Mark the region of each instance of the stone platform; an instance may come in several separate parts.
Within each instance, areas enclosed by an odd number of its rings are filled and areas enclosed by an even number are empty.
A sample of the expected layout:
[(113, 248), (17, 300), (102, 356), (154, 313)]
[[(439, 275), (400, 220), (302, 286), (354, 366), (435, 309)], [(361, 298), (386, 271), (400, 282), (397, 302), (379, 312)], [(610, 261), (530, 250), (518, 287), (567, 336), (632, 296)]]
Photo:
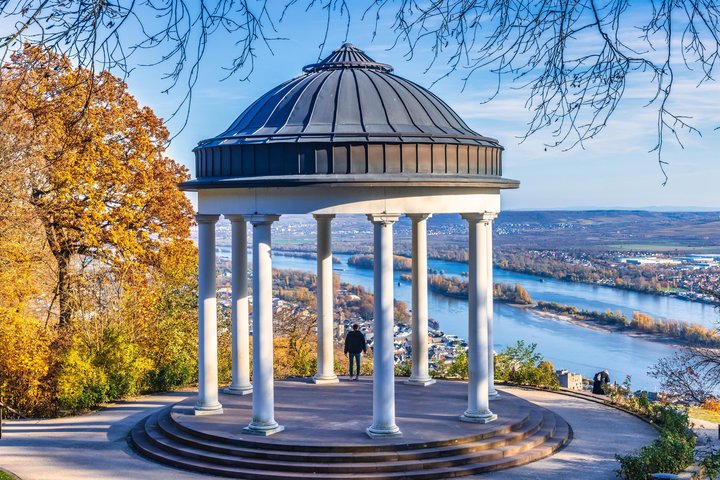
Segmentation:
[(403, 436), (371, 440), (364, 431), (372, 422), (372, 383), (370, 379), (319, 386), (303, 380), (276, 381), (275, 390), (276, 419), (286, 430), (270, 437), (258, 437), (241, 433), (251, 419), (251, 396), (219, 395), (225, 414), (195, 417), (192, 408), (196, 399), (192, 397), (141, 421), (131, 432), (131, 442), (138, 452), (157, 461), (181, 468), (229, 477), (261, 479), (320, 478), (344, 479), (447, 478), (503, 469), (528, 463), (548, 456), (569, 443), (571, 436), (570, 426), (555, 413), (505, 392), (490, 404), (499, 419), (489, 424), (462, 423), (458, 417), (466, 409), (467, 383), (442, 381), (428, 387), (409, 386), (399, 379), (396, 383), (396, 419)]

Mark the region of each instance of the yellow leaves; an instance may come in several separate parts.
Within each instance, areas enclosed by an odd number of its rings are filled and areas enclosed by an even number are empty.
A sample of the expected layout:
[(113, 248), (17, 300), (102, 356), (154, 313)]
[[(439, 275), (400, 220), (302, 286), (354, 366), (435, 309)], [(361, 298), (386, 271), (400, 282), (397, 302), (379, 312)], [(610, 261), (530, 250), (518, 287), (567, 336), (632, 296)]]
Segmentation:
[(31, 412), (46, 413), (52, 409), (52, 390), (47, 388), (46, 382), (53, 360), (50, 345), (54, 338), (52, 332), (47, 330), (36, 320), (25, 317), (14, 311), (0, 307), (0, 390), (5, 400), (22, 412)]
[[(0, 393), (15, 407), (32, 414), (53, 414), (58, 406), (71, 409), (89, 408), (101, 401), (135, 393), (143, 389), (171, 388), (191, 381), (196, 377), (197, 343), (196, 249), (189, 239), (192, 206), (176, 184), (188, 178), (187, 170), (164, 154), (169, 132), (149, 108), (139, 106), (123, 82), (106, 72), (95, 75), (72, 66), (66, 59), (37, 47), (26, 47), (2, 67), (0, 83)], [(44, 328), (49, 317), (51, 326), (57, 317), (74, 320), (67, 329)]]
[[(59, 269), (64, 267), (60, 259), (79, 255), (82, 262), (100, 261), (115, 269), (124, 270), (127, 263), (147, 263), (162, 244), (188, 238), (191, 221), (192, 206), (176, 184), (188, 178), (187, 170), (163, 154), (170, 134), (151, 109), (139, 106), (122, 81), (107, 72), (96, 74), (81, 68), (74, 68), (67, 59), (36, 46), (27, 46), (3, 67), (0, 85), (0, 153), (22, 159), (23, 168), (12, 168), (8, 170), (21, 177), (22, 188), (18, 192), (43, 225), (49, 249), (58, 260)], [(66, 295), (59, 294), (61, 314), (67, 312)], [(21, 132), (18, 125), (25, 125)]]

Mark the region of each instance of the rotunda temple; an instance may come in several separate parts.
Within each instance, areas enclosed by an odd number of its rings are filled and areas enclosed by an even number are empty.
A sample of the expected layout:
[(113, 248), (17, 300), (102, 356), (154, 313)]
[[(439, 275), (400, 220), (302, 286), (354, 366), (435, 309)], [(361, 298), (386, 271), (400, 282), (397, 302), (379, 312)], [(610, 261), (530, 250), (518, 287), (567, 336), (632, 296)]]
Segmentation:
[[(518, 188), (519, 182), (502, 177), (502, 148), (497, 141), (472, 131), (448, 105), (425, 88), (393, 74), (391, 66), (377, 62), (347, 43), (318, 63), (306, 66), (303, 74), (279, 85), (252, 103), (222, 135), (201, 141), (195, 150), (197, 177), (179, 186), (198, 195), (199, 384), (197, 394), (140, 421), (131, 432), (130, 443), (143, 455), (169, 465), (210, 474), (243, 479), (435, 479), (471, 475), (525, 464), (551, 455), (571, 441), (571, 427), (557, 414), (501, 389), (493, 384), (492, 222), (500, 211), (500, 190)], [(276, 380), (273, 373), (272, 224), (287, 214), (311, 214), (317, 223), (317, 370), (312, 378)], [(429, 373), (427, 223), (432, 214), (459, 213), (469, 226), (468, 382), (432, 379)], [(334, 298), (332, 272), (331, 225), (334, 217), (362, 213), (372, 225), (374, 238), (372, 346), (373, 374), (356, 382), (340, 382), (334, 368)], [(404, 214), (412, 223), (412, 271), (411, 376), (405, 380), (394, 378), (394, 327), (393, 226)], [(232, 383), (220, 391), (218, 377), (215, 231), (220, 215), (231, 221), (232, 261)], [(252, 227), (252, 272), (247, 272), (248, 227)], [(249, 323), (248, 277), (252, 277), (252, 330)]]
[[(497, 140), (473, 132), (445, 102), (423, 87), (392, 73), (393, 67), (375, 61), (347, 42), (320, 62), (303, 67), (303, 74), (277, 86), (256, 100), (220, 135), (200, 142), (195, 151), (197, 177), (180, 185), (183, 190), (198, 192), (199, 304), (199, 388), (195, 414), (222, 413), (218, 395), (215, 272), (215, 225), (221, 214), (232, 223), (232, 269), (233, 381), (225, 393), (252, 394), (252, 419), (244, 432), (266, 436), (283, 430), (274, 413), (271, 226), (282, 214), (312, 214), (317, 222), (318, 274), (317, 372), (312, 381), (320, 385), (338, 381), (333, 364), (333, 313), (331, 223), (336, 214), (365, 214), (374, 227), (374, 273), (373, 420), (366, 433), (372, 438), (402, 435), (395, 419), (395, 392), (393, 350), (393, 224), (404, 214), (412, 220), (412, 374), (407, 383), (424, 387), (433, 383), (428, 371), (428, 331), (426, 222), (435, 213), (459, 213), (469, 224), (469, 378), (466, 410), (457, 413), (461, 421), (486, 423), (496, 419), (488, 400), (496, 395), (492, 380), (492, 222), (500, 210), (500, 190), (518, 188), (519, 182), (502, 177), (502, 147)], [(247, 224), (252, 225), (253, 345), (252, 354), (253, 378), (250, 382), (246, 248)]]

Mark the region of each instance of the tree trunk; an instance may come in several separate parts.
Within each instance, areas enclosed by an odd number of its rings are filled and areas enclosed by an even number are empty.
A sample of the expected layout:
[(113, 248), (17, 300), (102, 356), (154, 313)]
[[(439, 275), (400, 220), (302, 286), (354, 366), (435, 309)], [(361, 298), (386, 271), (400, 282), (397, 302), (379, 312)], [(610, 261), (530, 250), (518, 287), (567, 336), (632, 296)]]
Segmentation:
[(70, 273), (70, 265), (71, 253), (67, 251), (62, 251), (58, 252), (54, 252), (58, 265), (58, 272), (57, 295), (59, 306), (59, 327), (65, 327), (71, 325), (72, 309), (70, 302), (70, 281), (69, 277)]

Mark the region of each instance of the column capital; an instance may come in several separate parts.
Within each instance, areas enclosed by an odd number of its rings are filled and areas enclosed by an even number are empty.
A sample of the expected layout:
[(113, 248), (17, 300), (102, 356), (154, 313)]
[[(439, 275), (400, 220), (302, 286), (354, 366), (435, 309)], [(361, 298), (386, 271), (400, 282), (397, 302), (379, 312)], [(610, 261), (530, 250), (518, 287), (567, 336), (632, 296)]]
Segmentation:
[(198, 213), (194, 215), (195, 219), (198, 224), (203, 223), (215, 223), (219, 220), (220, 216), (221, 215), (215, 214), (202, 214)]
[(254, 214), (252, 215), (248, 215), (244, 216), (245, 220), (250, 222), (253, 226), (270, 224), (274, 222), (279, 220), (280, 215), (268, 214)]
[(429, 218), (433, 215), (430, 213), (410, 213), (404, 215), (409, 218), (414, 222), (418, 222)]
[(313, 214), (313, 218), (317, 221), (330, 221), (336, 217), (336, 215), (334, 214)]
[(241, 214), (223, 214), (223, 217), (231, 222), (242, 222), (246, 221), (246, 216)]
[(479, 212), (475, 213), (461, 213), (461, 217), (465, 220), (471, 223), (488, 222), (492, 221), (496, 218), (498, 214), (494, 212)]
[(395, 223), (399, 220), (400, 214), (391, 214), (384, 213), (380, 214), (366, 214), (369, 221), (375, 224), (388, 225)]

